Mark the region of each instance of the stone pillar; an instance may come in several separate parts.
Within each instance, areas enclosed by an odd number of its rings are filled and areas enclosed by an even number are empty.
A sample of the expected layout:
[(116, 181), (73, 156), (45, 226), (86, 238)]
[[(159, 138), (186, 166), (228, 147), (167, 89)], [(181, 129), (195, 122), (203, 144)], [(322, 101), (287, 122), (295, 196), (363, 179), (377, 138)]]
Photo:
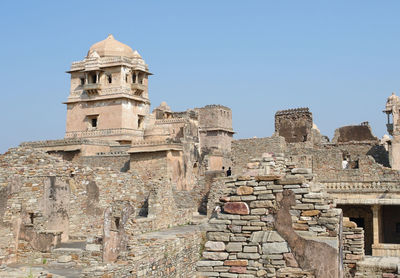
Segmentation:
[(400, 136), (398, 135), (393, 135), (391, 150), (391, 154), (390, 152), (391, 158), (391, 168), (396, 170), (400, 170)]
[(373, 216), (373, 243), (374, 245), (378, 245), (380, 243), (381, 233), (381, 227), (380, 223), (381, 219), (380, 214), (380, 205), (374, 205), (370, 208), (372, 208)]
[(95, 81), (96, 84), (99, 83), (99, 72), (96, 72), (96, 83)]

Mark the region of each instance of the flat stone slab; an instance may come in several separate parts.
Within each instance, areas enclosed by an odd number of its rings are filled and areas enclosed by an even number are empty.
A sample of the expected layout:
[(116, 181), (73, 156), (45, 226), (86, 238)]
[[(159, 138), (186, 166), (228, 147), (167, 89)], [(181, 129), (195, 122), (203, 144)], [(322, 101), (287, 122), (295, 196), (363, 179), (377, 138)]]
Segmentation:
[(256, 176), (255, 179), (257, 181), (273, 181), (278, 180), (283, 177), (279, 175), (264, 175), (260, 176)]

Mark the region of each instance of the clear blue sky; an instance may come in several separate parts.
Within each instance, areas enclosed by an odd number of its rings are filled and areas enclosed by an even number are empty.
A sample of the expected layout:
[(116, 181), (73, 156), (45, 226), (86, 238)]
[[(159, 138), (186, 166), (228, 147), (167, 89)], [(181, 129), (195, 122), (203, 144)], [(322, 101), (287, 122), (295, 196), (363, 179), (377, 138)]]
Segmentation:
[(271, 136), (274, 129), (274, 113), (278, 110), (299, 107), (310, 107), (316, 124), (323, 134), (332, 137), (335, 127), (369, 121), (375, 134), (380, 137), (385, 133), (385, 116), (382, 112), (387, 97), (394, 91), (400, 91), (400, 1), (205, 1), (84, 1), (2, 1), (0, 5), (0, 59), (1, 108), (0, 113), (0, 154), (23, 141), (63, 138), (64, 134), (66, 109), (62, 102), (66, 100), (69, 92), (69, 75), (64, 72), (69, 69), (71, 62), (83, 59), (92, 44), (105, 38), (110, 32), (118, 40), (138, 50), (154, 74), (150, 80), (149, 92), (153, 108), (165, 99), (175, 112), (209, 104), (222, 104), (232, 108), (236, 138)]

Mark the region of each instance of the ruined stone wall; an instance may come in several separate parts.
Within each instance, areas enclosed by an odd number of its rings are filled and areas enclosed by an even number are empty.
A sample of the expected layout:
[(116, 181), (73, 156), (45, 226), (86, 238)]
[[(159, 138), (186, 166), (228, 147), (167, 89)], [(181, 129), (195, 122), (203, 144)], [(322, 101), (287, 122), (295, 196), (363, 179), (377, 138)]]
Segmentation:
[(341, 270), (339, 261), (340, 245), (338, 236), (341, 211), (333, 209), (325, 199), (323, 192), (310, 192), (310, 185), (304, 182), (304, 178), (296, 174), (279, 179), (275, 176), (261, 176), (254, 178), (239, 178), (226, 184), (231, 189), (231, 195), (222, 198), (224, 204), (222, 210), (216, 217), (210, 219), (205, 247), (205, 251), (202, 255), (204, 259), (198, 263), (198, 270), (201, 275), (208, 277), (232, 277), (236, 274), (245, 274), (249, 277), (319, 277), (323, 278), (338, 277)]
[(130, 160), (130, 156), (127, 154), (123, 155), (105, 155), (87, 156), (79, 157), (79, 158), (76, 162), (83, 165), (88, 166), (92, 168), (96, 167), (111, 168), (111, 169), (123, 172), (127, 172), (129, 169)]
[[(294, 147), (290, 143), (286, 152), (286, 156), (298, 167), (310, 167), (316, 175), (317, 180), (325, 184), (330, 183), (346, 182), (353, 183), (359, 182), (371, 184), (374, 183), (391, 183), (399, 178), (398, 172), (386, 167), (381, 164), (387, 164), (387, 157), (380, 146), (372, 143), (353, 143), (349, 144), (326, 144), (322, 146), (313, 148), (304, 148)], [(345, 169), (341, 168), (344, 155), (349, 158), (349, 167)], [(357, 165), (353, 170), (352, 165)]]
[[(332, 204), (333, 200), (324, 192), (322, 186), (312, 181), (314, 177), (310, 169), (296, 168), (280, 154), (274, 155), (265, 152), (260, 159), (254, 159), (246, 171), (245, 175), (225, 181), (225, 196), (220, 196), (218, 203), (222, 209), (213, 212), (207, 231), (207, 240), (203, 254), (203, 260), (198, 263), (199, 274), (208, 277), (268, 277), (342, 277), (343, 264), (341, 259), (343, 255), (342, 234), (342, 213), (340, 209), (335, 209)], [(354, 248), (348, 240), (346, 247), (347, 253)], [(219, 192), (221, 187), (215, 187)]]
[(356, 266), (357, 262), (361, 261), (364, 257), (364, 230), (356, 225), (356, 223), (352, 222), (347, 217), (343, 217), (343, 234), (342, 238), (343, 244), (343, 260), (345, 271), (351, 277), (355, 276)]
[(296, 109), (283, 110), (276, 112), (275, 117), (275, 130), (276, 134), (285, 138), (286, 142), (291, 143), (312, 141), (313, 140), (311, 132), (313, 125), (312, 113), (310, 112), (308, 108), (300, 108)]
[(188, 228), (174, 231), (174, 229), (157, 232), (151, 235), (142, 236), (137, 239), (135, 246), (131, 246), (118, 264), (108, 264), (100, 267), (96, 266), (88, 267), (83, 270), (82, 277), (128, 277), (126, 276), (139, 278), (154, 277), (179, 278), (195, 277), (196, 271), (196, 263), (200, 257), (200, 250), (203, 239), (202, 232), (189, 226)]
[[(117, 242), (126, 241), (130, 236), (134, 237), (141, 233), (190, 222), (197, 206), (181, 208), (176, 204), (169, 181), (163, 180), (159, 181), (155, 180), (145, 183), (140, 176), (133, 172), (124, 173), (108, 168), (92, 168), (64, 161), (36, 149), (15, 148), (0, 157), (0, 175), (2, 199), (6, 200), (1, 209), (0, 236), (0, 260), (7, 263), (18, 254), (21, 260), (28, 263), (38, 257), (37, 251), (49, 252), (60, 240), (64, 241), (70, 239), (88, 240), (88, 244), (92, 244), (89, 239), (95, 237), (104, 240), (104, 227), (111, 224), (110, 231), (115, 230), (112, 226), (114, 222), (120, 223), (120, 228), (116, 234)], [(102, 260), (102, 248), (97, 248), (94, 256), (87, 260)], [(130, 208), (128, 214), (122, 212), (126, 208)]]
[(266, 152), (273, 153), (283, 153), (286, 147), (285, 138), (277, 136), (271, 136), (273, 137), (257, 138), (234, 140), (232, 143), (232, 152), (233, 174), (242, 175), (243, 169), (247, 169), (247, 164), (253, 159), (259, 158), (262, 154)]

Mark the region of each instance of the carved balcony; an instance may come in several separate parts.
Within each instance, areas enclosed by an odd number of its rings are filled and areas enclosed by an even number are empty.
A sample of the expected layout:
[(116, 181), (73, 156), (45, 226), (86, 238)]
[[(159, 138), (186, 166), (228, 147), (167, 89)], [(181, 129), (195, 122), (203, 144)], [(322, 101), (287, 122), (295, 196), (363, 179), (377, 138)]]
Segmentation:
[(131, 86), (131, 88), (134, 94), (139, 96), (143, 96), (142, 95), (146, 88), (145, 85), (137, 83), (132, 83)]
[(83, 89), (88, 95), (92, 95), (99, 94), (101, 90), (102, 87), (101, 84), (97, 83), (91, 83), (89, 84), (85, 84), (83, 85)]

